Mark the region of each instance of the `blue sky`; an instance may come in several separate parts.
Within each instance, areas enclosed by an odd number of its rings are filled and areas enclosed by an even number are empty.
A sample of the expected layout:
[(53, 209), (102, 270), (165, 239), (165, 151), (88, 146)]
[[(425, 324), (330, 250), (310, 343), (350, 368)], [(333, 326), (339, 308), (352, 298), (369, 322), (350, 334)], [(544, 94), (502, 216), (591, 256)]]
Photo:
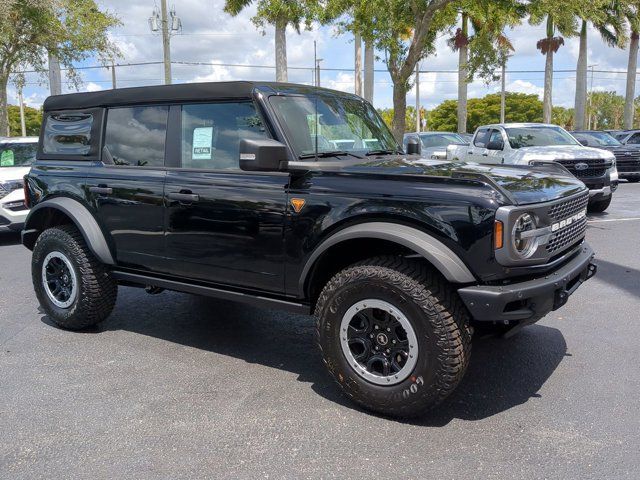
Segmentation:
[[(172, 60), (178, 62), (197, 62), (248, 65), (243, 67), (205, 65), (201, 66), (173, 65), (173, 82), (215, 81), (244, 79), (273, 80), (276, 72), (271, 68), (251, 68), (250, 65), (274, 65), (273, 28), (259, 31), (250, 20), (254, 13), (251, 8), (234, 18), (223, 12), (224, 0), (183, 0), (175, 3), (175, 9), (183, 24), (183, 33), (172, 37)], [(349, 35), (337, 36), (334, 27), (316, 27), (299, 35), (291, 28), (288, 34), (288, 58), (290, 67), (304, 67), (289, 71), (289, 81), (309, 84), (312, 80), (313, 42), (317, 41), (318, 57), (323, 58), (322, 66), (343, 70), (322, 72), (321, 82), (323, 86), (353, 92), (354, 43)], [(101, 0), (101, 6), (117, 15), (124, 24), (112, 32), (113, 39), (120, 47), (122, 54), (118, 64), (162, 61), (161, 37), (150, 33), (147, 21), (154, 7), (154, 0)], [(530, 26), (526, 23), (508, 32), (517, 50), (508, 65), (507, 85), (509, 91), (542, 94), (544, 58), (535, 48), (536, 41), (545, 35), (543, 26)], [(457, 69), (457, 55), (445, 45), (448, 35), (445, 31), (438, 40), (437, 55), (422, 60), (422, 69), (430, 72), (421, 77), (421, 103), (430, 108), (447, 99), (456, 99), (456, 74), (436, 72)], [(615, 90), (622, 94), (625, 86), (625, 74), (599, 73), (598, 70), (625, 72), (628, 52), (604, 45), (597, 34), (590, 28), (589, 63), (597, 65), (593, 80), (594, 90)], [(161, 84), (162, 78), (162, 65), (118, 67), (118, 87)], [(554, 81), (554, 104), (572, 107), (575, 93), (575, 72), (557, 72)], [(376, 107), (392, 106), (391, 83), (382, 61), (377, 61), (376, 68), (384, 71), (376, 73), (374, 103)], [(48, 87), (36, 74), (29, 74), (24, 94), (27, 105), (39, 106), (48, 95)], [(81, 91), (111, 88), (111, 75), (106, 69), (82, 71)], [(578, 39), (568, 39), (556, 56), (555, 70), (575, 69), (578, 52)], [(498, 90), (499, 84), (488, 85), (476, 80), (469, 88), (470, 98)], [(15, 104), (15, 88), (9, 87), (9, 101)], [(408, 97), (408, 104), (414, 104), (416, 95), (412, 91)], [(97, 65), (97, 59), (88, 59), (84, 65)], [(66, 91), (76, 91), (69, 85), (65, 85)]]

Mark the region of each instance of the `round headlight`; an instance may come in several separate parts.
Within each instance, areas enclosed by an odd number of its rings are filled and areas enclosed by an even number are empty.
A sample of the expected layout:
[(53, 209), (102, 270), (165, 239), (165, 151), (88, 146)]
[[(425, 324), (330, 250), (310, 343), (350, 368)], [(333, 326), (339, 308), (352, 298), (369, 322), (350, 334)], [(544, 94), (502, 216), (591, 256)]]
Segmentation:
[(513, 232), (513, 245), (516, 252), (523, 258), (528, 258), (534, 254), (538, 247), (538, 238), (534, 237), (528, 237), (525, 233), (535, 230), (537, 225), (534, 216), (528, 213), (523, 213), (515, 222)]

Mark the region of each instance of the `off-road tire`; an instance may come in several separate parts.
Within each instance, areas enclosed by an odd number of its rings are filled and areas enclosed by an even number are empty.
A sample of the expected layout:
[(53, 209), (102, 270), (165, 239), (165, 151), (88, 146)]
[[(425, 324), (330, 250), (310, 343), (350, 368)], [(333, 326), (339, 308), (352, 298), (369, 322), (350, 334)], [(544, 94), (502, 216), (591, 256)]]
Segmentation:
[[(41, 305), (51, 320), (58, 326), (65, 329), (74, 330), (84, 329), (97, 324), (109, 316), (115, 304), (117, 295), (117, 284), (106, 267), (100, 262), (96, 258), (88, 248), (84, 239), (75, 226), (69, 225), (61, 225), (44, 231), (38, 238), (33, 250), (32, 265), (32, 279), (36, 295)], [(42, 273), (43, 263), (47, 255), (52, 252), (60, 252), (68, 258), (74, 270), (78, 283), (78, 289), (76, 297), (72, 304), (65, 308), (61, 308), (54, 304), (45, 291), (42, 279)]]
[(592, 213), (601, 213), (605, 211), (609, 207), (612, 200), (612, 196), (610, 196), (607, 199), (594, 202), (588, 204), (588, 211)]
[[(410, 417), (420, 415), (441, 402), (457, 387), (463, 377), (470, 358), (472, 329), (469, 325), (468, 313), (457, 294), (440, 274), (422, 262), (398, 257), (376, 257), (356, 264), (337, 273), (322, 290), (315, 308), (317, 341), (326, 367), (346, 395), (366, 409), (394, 417)], [(377, 299), (385, 301), (402, 311), (409, 321), (416, 334), (419, 349), (417, 362), (410, 376), (396, 385), (378, 385), (365, 380), (348, 362), (341, 348), (340, 338), (340, 327), (343, 315), (352, 305), (364, 299)]]

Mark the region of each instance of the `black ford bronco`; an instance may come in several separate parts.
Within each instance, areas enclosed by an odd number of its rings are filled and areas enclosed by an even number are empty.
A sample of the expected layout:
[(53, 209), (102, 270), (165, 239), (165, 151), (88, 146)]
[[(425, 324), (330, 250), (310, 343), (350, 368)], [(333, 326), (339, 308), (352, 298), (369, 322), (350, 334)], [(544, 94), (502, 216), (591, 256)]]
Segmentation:
[(25, 179), (25, 194), (31, 209), (22, 236), (23, 245), (32, 250), (32, 276), (36, 295), (51, 320), (64, 329), (83, 329), (106, 319), (115, 305), (118, 285), (146, 287), (151, 294), (167, 289), (211, 296), (317, 316), (317, 339), (326, 367), (346, 394), (365, 407), (391, 416), (417, 415), (446, 398), (460, 382), (470, 359), (470, 343), (474, 329), (513, 333), (563, 305), (571, 294), (595, 272), (592, 249), (584, 242), (589, 194), (583, 183), (556, 166), (524, 167), (486, 166), (421, 159), (412, 143), (405, 154), (372, 106), (355, 95), (299, 85), (250, 82), (230, 82), (136, 88), (48, 97), (36, 162)]

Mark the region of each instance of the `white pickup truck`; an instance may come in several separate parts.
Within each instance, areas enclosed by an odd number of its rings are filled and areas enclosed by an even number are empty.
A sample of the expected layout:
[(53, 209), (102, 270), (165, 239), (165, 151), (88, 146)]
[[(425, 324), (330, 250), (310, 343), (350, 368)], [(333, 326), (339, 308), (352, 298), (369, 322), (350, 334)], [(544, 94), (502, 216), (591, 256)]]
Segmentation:
[(593, 212), (604, 212), (608, 207), (618, 183), (618, 175), (616, 167), (615, 156), (609, 151), (584, 146), (565, 130), (555, 125), (531, 123), (514, 123), (482, 126), (478, 128), (469, 144), (454, 144), (447, 147), (447, 160), (494, 164), (527, 165), (544, 162), (555, 162), (560, 164), (585, 183), (590, 190), (589, 210)]

